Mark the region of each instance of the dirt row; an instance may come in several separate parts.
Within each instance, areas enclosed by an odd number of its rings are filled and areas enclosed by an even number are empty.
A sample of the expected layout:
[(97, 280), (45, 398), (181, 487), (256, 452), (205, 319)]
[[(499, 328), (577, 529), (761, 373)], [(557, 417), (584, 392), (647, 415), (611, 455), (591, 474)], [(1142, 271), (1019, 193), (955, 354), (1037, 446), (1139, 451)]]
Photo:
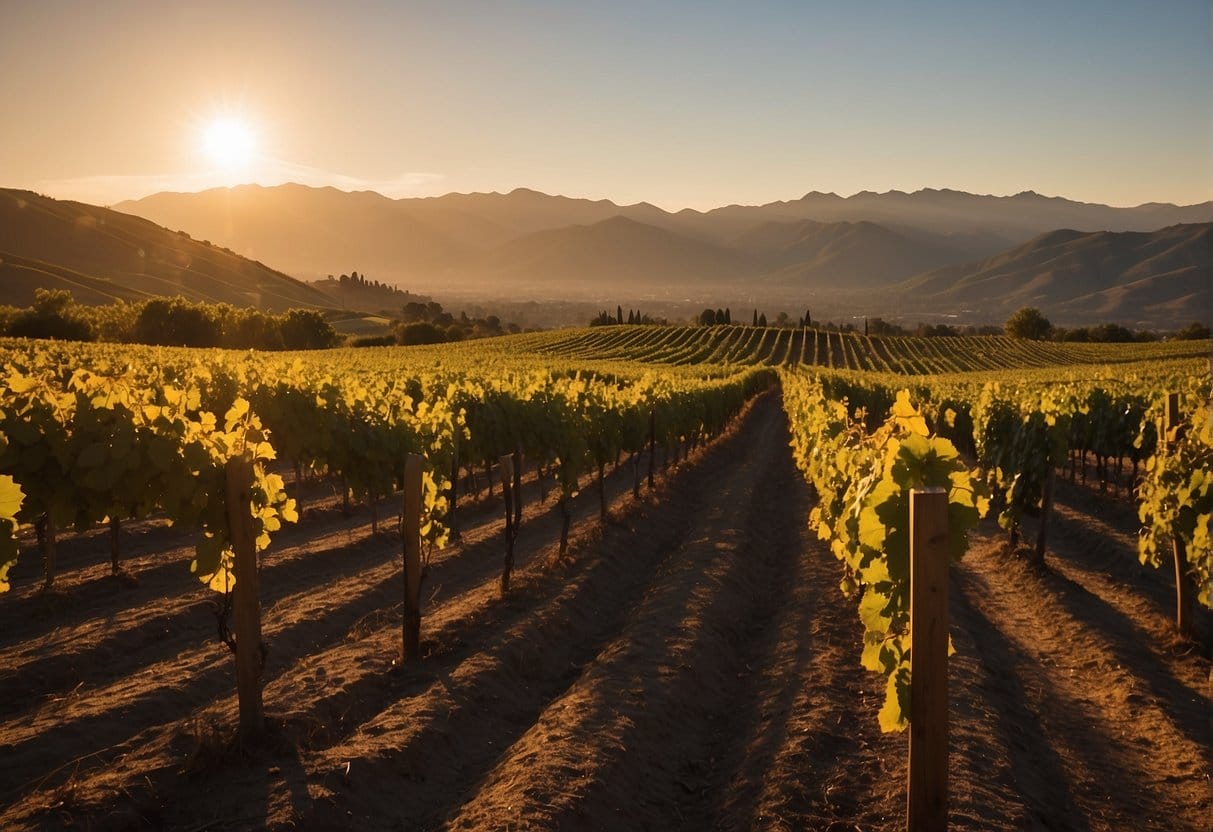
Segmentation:
[[(36, 597), (32, 579), (0, 601), (0, 827), (8, 829), (481, 829), (895, 829), (904, 824), (905, 736), (881, 735), (876, 722), (884, 681), (859, 668), (860, 630), (853, 604), (838, 592), (839, 565), (805, 526), (812, 499), (792, 463), (778, 394), (761, 396), (732, 430), (660, 479), (657, 489), (634, 501), (627, 464), (608, 477), (611, 521), (601, 526), (594, 488), (576, 499), (570, 555), (558, 558), (559, 512), (528, 484), (513, 587), (503, 599), (497, 583), (504, 548), (499, 500), (465, 506), (462, 541), (437, 554), (423, 590), (422, 663), (399, 667), (401, 570), (395, 533), (371, 534), (366, 512), (345, 519), (329, 499), (277, 539), (263, 566), (268, 741), (253, 749), (234, 745), (234, 662), (216, 640), (211, 597), (187, 574), (188, 541), (153, 525), (130, 530), (128, 563), (138, 586), (105, 578), (107, 543), (100, 534), (66, 546), (62, 596)], [(1170, 638), (1167, 577), (1135, 563), (1132, 520), (1085, 489), (1062, 484), (1046, 570), (1032, 570), (988, 523), (952, 577), (951, 824), (960, 829), (1205, 829), (1212, 810), (1208, 652)]]

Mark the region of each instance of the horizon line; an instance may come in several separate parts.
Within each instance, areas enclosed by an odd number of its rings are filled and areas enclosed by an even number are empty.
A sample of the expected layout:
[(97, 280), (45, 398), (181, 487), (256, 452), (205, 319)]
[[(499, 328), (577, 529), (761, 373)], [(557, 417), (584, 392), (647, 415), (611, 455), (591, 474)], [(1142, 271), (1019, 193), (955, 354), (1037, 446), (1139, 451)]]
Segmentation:
[(372, 188), (346, 190), (336, 185), (315, 185), (290, 180), (271, 184), (249, 182), (230, 185), (218, 185), (194, 191), (186, 190), (159, 190), (111, 203), (102, 207), (138, 202), (160, 195), (197, 195), (211, 192), (253, 188), (267, 190), (291, 186), (311, 190), (331, 190), (347, 194), (372, 194), (394, 202), (421, 200), (436, 200), (457, 196), (509, 196), (522, 191), (547, 197), (600, 203), (605, 202), (624, 208), (647, 206), (671, 215), (687, 212), (704, 213), (729, 208), (752, 208), (800, 201), (814, 196), (839, 199), (845, 201), (861, 196), (914, 195), (925, 193), (952, 194), (999, 199), (1011, 199), (1019, 197), (1037, 197), (1048, 200), (1061, 200), (1080, 205), (1090, 205), (1118, 209), (1131, 209), (1155, 206), (1182, 208), (1196, 207), (1213, 202), (1213, 197), (1198, 202), (1184, 203), (1156, 200), (1128, 205), (1094, 202), (1061, 195), (1045, 194), (1030, 188), (1013, 193), (980, 193), (956, 188), (924, 186), (911, 191), (893, 188), (883, 191), (863, 189), (845, 196), (833, 191), (808, 190), (800, 195), (758, 203), (727, 203), (708, 208), (685, 207), (677, 209), (666, 208), (648, 200), (628, 203), (617, 201), (608, 197), (572, 196), (562, 193), (551, 193), (527, 186), (517, 186), (507, 191), (452, 191), (434, 195), (393, 197)]

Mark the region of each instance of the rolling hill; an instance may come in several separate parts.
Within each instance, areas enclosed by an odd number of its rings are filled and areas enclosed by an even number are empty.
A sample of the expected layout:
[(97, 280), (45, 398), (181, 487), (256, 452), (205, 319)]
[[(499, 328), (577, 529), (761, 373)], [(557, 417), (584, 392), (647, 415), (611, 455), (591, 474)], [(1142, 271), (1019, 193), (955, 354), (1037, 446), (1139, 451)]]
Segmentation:
[(769, 271), (765, 279), (776, 283), (823, 289), (844, 285), (853, 289), (877, 288), (901, 281), (913, 275), (966, 259), (964, 249), (955, 247), (921, 232), (912, 236), (866, 221), (830, 223), (804, 220), (786, 223), (767, 222), (747, 231), (733, 241), (733, 247), (750, 255)]
[(79, 303), (96, 304), (158, 296), (182, 295), (188, 299), (279, 311), (297, 307), (331, 307), (328, 297), (302, 282), (266, 266), (157, 225), (145, 219), (86, 204), (55, 200), (26, 191), (0, 189), (0, 303), (24, 307), (32, 302), (35, 288), (69, 288)]
[[(679, 295), (686, 303), (745, 298), (758, 305), (826, 298), (840, 314), (959, 313), (994, 322), (1022, 305), (1036, 305), (1060, 322), (1112, 321), (1157, 326), (1179, 325), (1210, 316), (1210, 225), (1213, 203), (1112, 208), (1026, 193), (1010, 197), (987, 197), (951, 191), (863, 193), (847, 198), (815, 192), (790, 202), (671, 213), (645, 203), (623, 206), (604, 200), (570, 199), (522, 189), (506, 194), (452, 194), (437, 198), (392, 200), (377, 194), (288, 185), (209, 190), (198, 194), (160, 194), (120, 206), (311, 278), (354, 269), (373, 279), (412, 290), (521, 300), (558, 297)], [(8, 303), (27, 303), (35, 285), (69, 286), (86, 301), (170, 293), (278, 309), (294, 305), (332, 306), (333, 298), (271, 269), (131, 216), (75, 203), (56, 202), (26, 192), (6, 191), (0, 205), (0, 249)], [(1081, 219), (1077, 230), (1038, 229), (1053, 218)], [(1178, 217), (1206, 217), (1199, 223), (1172, 223), (1156, 231), (1149, 224)]]
[(576, 288), (590, 286), (650, 287), (657, 285), (687, 285), (710, 286), (737, 279), (755, 271), (758, 263), (741, 253), (618, 215), (589, 225), (578, 225), (535, 232), (513, 240), (485, 253), (465, 268), (473, 276), (522, 289), (532, 286)]
[(1176, 324), (1213, 318), (1213, 223), (1173, 225), (1153, 232), (1083, 232), (1066, 229), (1047, 233), (994, 257), (966, 265), (935, 270), (909, 280), (898, 288), (926, 303), (940, 307), (980, 307), (1000, 316), (1028, 304), (1073, 321), (1167, 322)]
[[(569, 248), (577, 239), (628, 270), (637, 265), (637, 257), (608, 255), (602, 248), (602, 235), (574, 231), (619, 217), (730, 252), (708, 275), (732, 268), (737, 279), (767, 276), (781, 286), (801, 279), (805, 287), (827, 286), (841, 278), (848, 285), (869, 287), (904, 279), (917, 272), (981, 260), (1057, 227), (1090, 230), (1151, 230), (1179, 222), (1213, 222), (1213, 203), (1185, 206), (1155, 204), (1123, 207), (1089, 204), (1027, 192), (1010, 196), (990, 196), (935, 189), (842, 196), (812, 192), (799, 199), (759, 205), (730, 205), (707, 211), (665, 211), (647, 203), (617, 205), (608, 200), (573, 199), (520, 188), (508, 193), (449, 194), (417, 199), (389, 199), (379, 194), (284, 184), (276, 187), (246, 186), (213, 189), (195, 194), (163, 193), (117, 205), (119, 209), (215, 242), (309, 280), (354, 269), (385, 282), (430, 292), (488, 275), (497, 282), (515, 273), (540, 286), (552, 283), (545, 275), (525, 275), (523, 262), (536, 262), (536, 246), (562, 246), (569, 264), (579, 260)], [(589, 253), (583, 258), (596, 281), (611, 274)], [(569, 228), (564, 240), (524, 237)], [(673, 274), (689, 265), (677, 258), (669, 265)], [(839, 223), (846, 226), (827, 231), (818, 227)], [(674, 250), (688, 250), (683, 240)]]
[[(245, 257), (256, 258), (309, 280), (352, 271), (403, 284), (418, 275), (460, 260), (476, 248), (457, 237), (506, 240), (514, 234), (449, 205), (433, 213), (432, 222), (417, 218), (408, 205), (373, 192), (350, 192), (288, 184), (274, 187), (246, 186), (212, 189), (194, 194), (160, 193), (134, 203), (122, 202), (115, 209), (145, 217), (161, 225), (189, 232), (193, 237), (215, 241)], [(443, 229), (457, 229), (451, 235)]]

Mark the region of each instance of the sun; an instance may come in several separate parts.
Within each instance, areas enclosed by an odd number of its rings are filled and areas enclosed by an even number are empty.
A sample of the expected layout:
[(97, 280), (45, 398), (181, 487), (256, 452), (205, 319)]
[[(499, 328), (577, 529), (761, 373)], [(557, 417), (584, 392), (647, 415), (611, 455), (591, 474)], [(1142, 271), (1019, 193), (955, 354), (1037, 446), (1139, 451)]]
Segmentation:
[(248, 123), (238, 118), (230, 117), (221, 117), (213, 120), (204, 126), (202, 133), (202, 150), (214, 165), (225, 171), (235, 171), (247, 167), (252, 160), (256, 150), (256, 133)]

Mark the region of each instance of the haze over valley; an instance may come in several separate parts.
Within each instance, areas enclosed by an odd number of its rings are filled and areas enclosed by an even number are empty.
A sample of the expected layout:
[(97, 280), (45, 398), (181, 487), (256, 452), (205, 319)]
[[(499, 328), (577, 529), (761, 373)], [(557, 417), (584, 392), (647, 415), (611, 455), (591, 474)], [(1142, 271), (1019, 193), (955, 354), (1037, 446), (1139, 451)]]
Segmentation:
[[(594, 306), (641, 305), (665, 317), (693, 317), (705, 305), (794, 312), (815, 305), (823, 316), (944, 317), (971, 323), (996, 323), (1020, 305), (1034, 304), (1062, 320), (1078, 323), (1108, 321), (1145, 326), (1177, 326), (1208, 313), (1210, 302), (1209, 222), (1213, 221), (1213, 202), (1184, 206), (1153, 203), (1125, 209), (1024, 192), (1007, 198), (941, 190), (857, 194), (848, 198), (812, 192), (795, 201), (670, 213), (648, 203), (628, 204), (547, 195), (531, 190), (406, 199), (289, 184), (211, 189), (200, 193), (162, 193), (113, 206), (310, 281), (353, 270), (395, 287), (464, 302), (563, 303), (545, 322), (572, 324)], [(12, 254), (22, 254), (15, 240), (7, 245)]]

